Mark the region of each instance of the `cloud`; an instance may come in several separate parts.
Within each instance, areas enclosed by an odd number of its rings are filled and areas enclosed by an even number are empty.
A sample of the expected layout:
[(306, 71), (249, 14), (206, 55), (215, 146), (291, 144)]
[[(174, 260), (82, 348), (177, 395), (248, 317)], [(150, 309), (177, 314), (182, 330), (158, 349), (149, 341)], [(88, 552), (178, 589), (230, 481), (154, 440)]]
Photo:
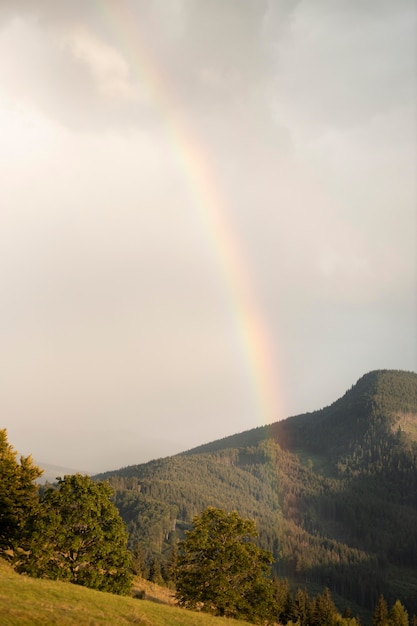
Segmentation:
[[(140, 128), (155, 121), (152, 114), (153, 98), (171, 97), (171, 103), (162, 102), (156, 106), (180, 107), (191, 115), (201, 117), (217, 109), (222, 117), (233, 119), (233, 109), (244, 104), (244, 108), (260, 119), (258, 107), (262, 101), (262, 117), (270, 116), (265, 94), (273, 69), (272, 49), (264, 40), (272, 10), (267, 2), (181, 2), (140, 4), (130, 1), (117, 4), (110, 0), (88, 4), (76, 1), (71, 4), (42, 0), (35, 5), (22, 1), (5, 7), (3, 19), (5, 46), (13, 45), (19, 72), (9, 86), (26, 94), (36, 106), (46, 108), (61, 123), (81, 128), (107, 125), (112, 128), (135, 125)], [(281, 8), (277, 17), (280, 31), (287, 20), (294, 3), (288, 3), (288, 9)], [(159, 88), (152, 83), (154, 76), (162, 84), (165, 95), (155, 92)], [(108, 95), (114, 96), (110, 107)]]
[[(408, 1), (360, 5), (349, 3), (239, 0), (105, 1), (16, 0), (0, 4), (0, 58), (14, 60), (3, 64), (0, 107), (2, 185), (0, 191), (0, 283), (5, 304), (0, 313), (4, 393), (0, 399), (2, 411), (38, 459), (59, 443), (59, 433), (75, 427), (88, 438), (85, 450), (92, 450), (95, 435), (104, 451), (110, 437), (121, 465), (142, 459), (122, 456), (126, 440), (147, 436), (158, 454), (168, 444), (154, 442), (175, 423), (181, 449), (262, 423), (253, 371), (260, 365), (249, 361), (245, 337), (239, 335), (238, 314), (242, 302), (220, 246), (227, 248), (227, 237), (208, 226), (215, 210), (220, 212), (241, 252), (247, 281), (273, 356), (281, 416), (315, 408), (333, 400), (367, 370), (377, 367), (415, 367), (416, 201), (415, 107), (414, 6)], [(39, 453), (30, 448), (31, 437), (42, 446)], [(37, 439), (35, 429), (51, 436)], [(73, 466), (70, 456), (58, 464)], [(116, 419), (121, 435), (113, 434)]]
[(75, 58), (81, 63), (86, 65), (91, 73), (94, 82), (100, 94), (106, 97), (124, 100), (130, 100), (135, 98), (134, 89), (129, 77), (129, 68), (127, 62), (117, 50), (101, 41), (84, 28), (75, 29), (64, 41), (63, 45), (68, 46)]
[(279, 51), (281, 71), (277, 77), (276, 90), (276, 108), (288, 118), (296, 116), (298, 124), (302, 123), (303, 131), (308, 132), (308, 126), (317, 125), (321, 128), (330, 126), (347, 128), (369, 122), (369, 120), (409, 101), (416, 89), (416, 73), (415, 38), (416, 8), (413, 2), (405, 0), (401, 4), (401, 10), (395, 10), (386, 1), (374, 6), (353, 7), (351, 3), (345, 2), (338, 3), (320, 2), (298, 5), (294, 15), (290, 34)]

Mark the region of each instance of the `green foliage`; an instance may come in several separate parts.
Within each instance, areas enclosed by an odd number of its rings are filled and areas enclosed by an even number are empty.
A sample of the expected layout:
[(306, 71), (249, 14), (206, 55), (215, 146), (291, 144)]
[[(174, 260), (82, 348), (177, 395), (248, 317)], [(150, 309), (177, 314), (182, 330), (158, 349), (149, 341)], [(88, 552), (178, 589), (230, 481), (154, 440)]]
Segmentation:
[(262, 623), (273, 619), (275, 611), (272, 583), (266, 578), (271, 561), (271, 556), (256, 546), (251, 540), (257, 535), (254, 520), (242, 519), (236, 512), (228, 513), (214, 507), (209, 507), (193, 520), (193, 529), (188, 532), (185, 540), (181, 542), (176, 577), (176, 596), (180, 606), (193, 609), (197, 609), (217, 615), (245, 619), (254, 623)]
[(137, 542), (132, 552), (132, 570), (134, 574), (144, 578), (148, 576), (148, 570), (145, 559), (142, 547), (140, 542)]
[(398, 599), (391, 608), (389, 612), (389, 626), (409, 626), (408, 614), (401, 602)]
[(296, 593), (294, 600), (292, 603), (290, 611), (290, 615), (293, 621), (297, 623), (301, 626), (308, 626), (309, 622), (310, 612), (310, 600), (307, 591), (304, 589), (299, 588)]
[(26, 546), (26, 553), (21, 555), (17, 566), (18, 570), (34, 576), (67, 581), (92, 588), (120, 594), (129, 593), (131, 588), (130, 555), (126, 547), (127, 535), (123, 522), (116, 508), (110, 499), (112, 491), (108, 484), (94, 482), (87, 476), (76, 474), (59, 480), (57, 489), (49, 488), (41, 500), (38, 514), (32, 521), (32, 532)]
[(289, 620), (291, 613), (292, 599), (288, 579), (279, 578), (275, 576), (273, 580), (273, 584), (276, 616), (277, 620), (281, 623), (285, 623)]
[(388, 607), (385, 599), (382, 593), (379, 598), (373, 614), (372, 621), (372, 626), (388, 626), (389, 622), (388, 621)]
[(358, 626), (359, 624), (356, 618), (352, 617), (349, 610), (343, 617), (339, 612), (334, 603), (329, 589), (325, 588), (323, 592), (318, 594), (314, 597), (310, 597), (305, 589), (298, 588), (294, 596), (290, 594), (288, 602), (288, 613), (284, 616), (278, 614), (278, 620), (279, 624), (285, 624), (289, 626)]
[(331, 597), (330, 591), (327, 587), (322, 594), (318, 594), (310, 605), (310, 626), (333, 626), (335, 619), (338, 614), (336, 607)]
[(161, 573), (161, 569), (159, 560), (154, 556), (151, 560), (149, 568), (149, 577), (148, 577), (150, 581), (159, 585), (162, 585), (164, 581)]
[(33, 515), (38, 503), (38, 488), (33, 482), (42, 474), (42, 470), (34, 465), (31, 457), (20, 457), (20, 464), (16, 459), (17, 453), (7, 441), (7, 432), (4, 428), (0, 433), (0, 552), (14, 552), (23, 540), (27, 532), (27, 524), (29, 517)]

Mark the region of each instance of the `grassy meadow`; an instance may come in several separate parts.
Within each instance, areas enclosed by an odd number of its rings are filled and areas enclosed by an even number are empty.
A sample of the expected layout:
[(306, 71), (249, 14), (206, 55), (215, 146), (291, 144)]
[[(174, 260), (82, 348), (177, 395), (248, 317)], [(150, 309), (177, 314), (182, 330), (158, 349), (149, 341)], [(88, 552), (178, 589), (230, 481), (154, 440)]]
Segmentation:
[(156, 585), (147, 585), (145, 581), (137, 581), (136, 591), (144, 593), (147, 599), (140, 599), (118, 596), (108, 593), (96, 591), (68, 583), (31, 578), (27, 576), (18, 574), (4, 561), (0, 560), (0, 626), (108, 626), (112, 625), (163, 626), (248, 626), (246, 622), (220, 618), (181, 609), (172, 605), (172, 598), (167, 590), (158, 589)]

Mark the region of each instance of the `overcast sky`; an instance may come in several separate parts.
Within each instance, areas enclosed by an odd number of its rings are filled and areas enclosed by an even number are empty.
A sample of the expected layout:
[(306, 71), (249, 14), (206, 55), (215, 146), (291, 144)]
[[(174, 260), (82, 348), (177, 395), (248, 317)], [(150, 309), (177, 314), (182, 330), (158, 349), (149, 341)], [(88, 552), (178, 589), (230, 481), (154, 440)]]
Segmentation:
[(417, 370), (417, 202), (416, 109), (417, 9), (414, 0), (366, 2), (342, 0), (0, 0), (0, 413), (13, 447), (39, 461), (89, 471), (111, 469), (163, 456), (302, 412), (316, 410), (336, 400), (363, 374), (373, 369)]

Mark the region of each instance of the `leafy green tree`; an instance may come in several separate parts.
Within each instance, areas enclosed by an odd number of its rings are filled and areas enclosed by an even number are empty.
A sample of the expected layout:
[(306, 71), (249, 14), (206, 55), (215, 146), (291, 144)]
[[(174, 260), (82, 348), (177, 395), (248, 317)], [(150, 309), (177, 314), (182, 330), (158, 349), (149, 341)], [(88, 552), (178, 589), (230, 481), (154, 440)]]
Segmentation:
[(397, 600), (391, 608), (389, 612), (389, 626), (409, 626), (408, 614), (406, 610), (400, 601), (401, 600)]
[(191, 609), (198, 609), (216, 615), (243, 619), (256, 623), (273, 623), (276, 612), (272, 582), (267, 579), (272, 558), (270, 554), (259, 548), (251, 540), (257, 536), (254, 520), (243, 519), (235, 512), (228, 513), (214, 507), (209, 507), (193, 519), (193, 529), (187, 532), (186, 538), (181, 542), (176, 573), (176, 597), (181, 606)]
[(59, 479), (57, 489), (49, 488), (41, 499), (39, 513), (33, 520), (32, 535), (27, 547), (27, 551), (18, 564), (18, 570), (37, 577), (64, 580), (92, 588), (120, 594), (130, 593), (132, 579), (131, 568), (131, 555), (126, 546), (127, 534), (122, 520), (116, 508), (110, 499), (112, 491), (107, 483), (94, 482), (90, 477), (77, 474)]
[(20, 458), (20, 464), (16, 459), (17, 453), (7, 441), (7, 432), (4, 428), (0, 433), (0, 552), (8, 551), (12, 553), (20, 546), (27, 531), (27, 523), (29, 518), (34, 512), (38, 504), (38, 488), (34, 481), (42, 475), (42, 470), (33, 464), (31, 456)]

